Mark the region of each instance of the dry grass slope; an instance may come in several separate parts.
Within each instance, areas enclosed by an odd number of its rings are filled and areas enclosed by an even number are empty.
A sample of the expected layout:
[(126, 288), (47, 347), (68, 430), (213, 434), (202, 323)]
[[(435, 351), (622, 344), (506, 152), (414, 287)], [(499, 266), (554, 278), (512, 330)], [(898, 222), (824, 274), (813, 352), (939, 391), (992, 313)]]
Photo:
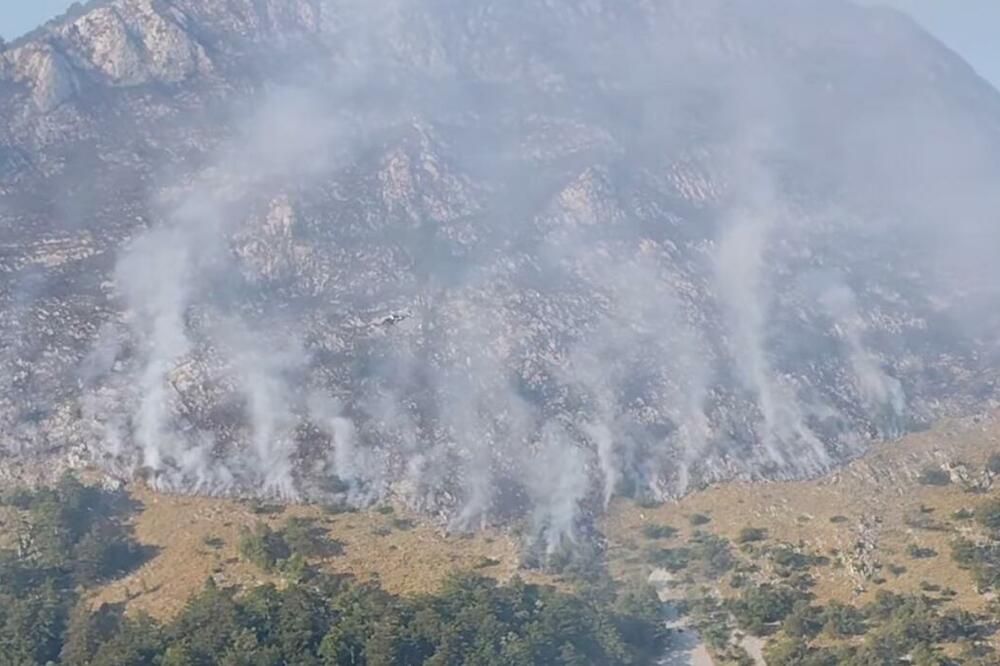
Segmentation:
[[(1000, 424), (995, 417), (943, 422), (931, 430), (877, 446), (871, 453), (827, 477), (811, 481), (768, 483), (732, 483), (709, 488), (678, 501), (647, 509), (625, 501), (615, 503), (603, 524), (609, 539), (609, 558), (614, 576), (625, 577), (649, 573), (641, 552), (653, 542), (641, 534), (644, 525), (667, 525), (679, 530), (676, 538), (663, 544), (680, 544), (696, 529), (708, 530), (736, 543), (743, 527), (766, 529), (769, 542), (786, 542), (831, 559), (831, 565), (815, 568), (817, 602), (839, 601), (858, 605), (871, 600), (878, 589), (917, 593), (927, 584), (956, 590), (955, 604), (972, 611), (981, 611), (991, 598), (977, 591), (969, 574), (952, 562), (950, 544), (958, 533), (975, 529), (971, 521), (955, 520), (955, 511), (971, 509), (986, 499), (1000, 495), (1000, 480), (995, 484), (981, 471), (989, 455), (1000, 451)], [(945, 485), (927, 485), (919, 481), (921, 471), (930, 467), (949, 470), (953, 481)], [(698, 513), (710, 517), (710, 522), (695, 529), (689, 519)], [(913, 557), (911, 546), (935, 551), (935, 556)], [(733, 596), (738, 592), (722, 584), (717, 591), (723, 596)]]
[[(315, 519), (329, 537), (344, 546), (342, 554), (328, 557), (317, 564), (329, 572), (352, 575), (361, 580), (377, 579), (389, 592), (407, 595), (434, 592), (451, 573), (473, 570), (505, 581), (518, 571), (518, 546), (512, 537), (498, 532), (481, 532), (474, 535), (447, 535), (419, 517), (402, 514), (398, 509), (385, 513), (375, 510), (353, 513), (329, 514), (319, 507), (293, 506), (272, 514), (257, 514), (248, 503), (231, 500), (160, 495), (138, 486), (129, 491), (144, 507), (134, 520), (136, 537), (141, 543), (159, 548), (157, 556), (131, 575), (97, 590), (91, 599), (93, 604), (126, 602), (129, 612), (143, 611), (161, 620), (175, 615), (211, 576), (219, 585), (245, 587), (267, 582), (282, 585), (280, 575), (269, 576), (253, 565), (241, 561), (237, 553), (238, 529), (262, 521), (277, 529), (291, 516)], [(539, 576), (521, 573), (523, 578), (541, 580)]]
[[(1000, 483), (972, 493), (961, 481), (979, 485), (985, 481), (969, 471), (980, 470), (989, 454), (1000, 452), (1000, 419), (983, 418), (945, 422), (929, 431), (877, 446), (870, 454), (825, 478), (800, 482), (723, 484), (651, 509), (626, 501), (616, 501), (602, 522), (612, 575), (620, 579), (649, 574), (643, 551), (654, 542), (642, 533), (645, 525), (670, 525), (679, 532), (669, 543), (681, 543), (696, 529), (689, 521), (695, 513), (710, 516), (710, 522), (699, 527), (735, 542), (744, 527), (764, 528), (771, 542), (788, 542), (831, 558), (832, 566), (817, 567), (815, 593), (820, 604), (833, 600), (859, 604), (871, 599), (877, 589), (918, 593), (926, 583), (957, 590), (956, 605), (979, 612), (990, 599), (976, 591), (969, 575), (951, 560), (949, 546), (956, 532), (925, 528), (938, 520), (966, 530), (952, 515), (1000, 493)], [(158, 554), (137, 571), (92, 593), (92, 604), (125, 602), (130, 612), (142, 611), (162, 619), (171, 617), (211, 578), (221, 585), (247, 586), (283, 580), (239, 559), (237, 552), (238, 530), (264, 520), (278, 530), (290, 516), (310, 518), (343, 547), (343, 552), (316, 563), (329, 572), (352, 575), (362, 580), (377, 579), (390, 592), (407, 595), (433, 592), (452, 573), (473, 570), (505, 580), (517, 573), (530, 581), (552, 583), (553, 579), (539, 573), (520, 571), (517, 538), (501, 531), (480, 532), (473, 535), (448, 535), (433, 523), (398, 509), (333, 514), (319, 507), (291, 506), (274, 513), (262, 513), (249, 503), (226, 499), (160, 495), (138, 484), (128, 490), (143, 507), (134, 518), (135, 535), (139, 542), (158, 548)], [(939, 487), (920, 484), (917, 476), (929, 465), (947, 467), (956, 481)], [(0, 545), (10, 547), (18, 515), (6, 509), (0, 517)], [(936, 551), (935, 557), (915, 558), (908, 551), (911, 545)], [(723, 596), (736, 593), (720, 585)]]

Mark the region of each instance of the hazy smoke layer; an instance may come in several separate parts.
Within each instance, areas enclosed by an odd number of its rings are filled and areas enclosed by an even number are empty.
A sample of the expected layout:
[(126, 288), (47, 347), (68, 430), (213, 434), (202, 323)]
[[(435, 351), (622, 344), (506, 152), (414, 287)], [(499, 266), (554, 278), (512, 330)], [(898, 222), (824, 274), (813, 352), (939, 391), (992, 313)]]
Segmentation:
[(306, 46), (294, 46), (291, 70), (274, 74), (236, 107), (251, 108), (205, 167), (165, 182), (152, 227), (140, 232), (120, 253), (113, 284), (123, 317), (105, 326), (87, 363), (83, 413), (95, 426), (90, 447), (104, 464), (146, 472), (163, 489), (368, 502), (392, 494), (463, 529), (514, 516), (526, 516), (534, 542), (551, 554), (573, 543), (582, 518), (619, 494), (661, 498), (718, 478), (813, 475), (861, 451), (870, 438), (892, 436), (941, 412), (943, 395), (971, 396), (976, 378), (958, 368), (995, 368), (995, 329), (977, 313), (996, 306), (997, 269), (983, 247), (1000, 247), (995, 216), (1000, 100), (956, 60), (900, 17), (835, 1), (695, 2), (489, 0), (350, 2), (319, 2)]

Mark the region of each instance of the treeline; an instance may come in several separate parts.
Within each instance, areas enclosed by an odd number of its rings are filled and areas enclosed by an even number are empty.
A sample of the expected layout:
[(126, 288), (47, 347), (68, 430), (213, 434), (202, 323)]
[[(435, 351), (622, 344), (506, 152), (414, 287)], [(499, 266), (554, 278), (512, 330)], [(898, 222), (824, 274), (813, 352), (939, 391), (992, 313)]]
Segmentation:
[(654, 663), (663, 643), (660, 603), (648, 587), (620, 590), (604, 580), (576, 594), (514, 580), (503, 586), (488, 578), (471, 575), (455, 577), (438, 594), (409, 598), (394, 597), (377, 586), (319, 572), (308, 565), (308, 554), (326, 554), (331, 545), (322, 541), (307, 522), (291, 521), (279, 533), (262, 526), (242, 532), (240, 548), (242, 556), (271, 571), (295, 570), (284, 587), (268, 585), (245, 591), (218, 587), (210, 581), (173, 621), (161, 623), (142, 615), (126, 615), (120, 605), (106, 605), (93, 611), (84, 601), (88, 588), (133, 569), (148, 553), (135, 543), (125, 521), (131, 507), (127, 495), (88, 488), (68, 476), (54, 489), (13, 494), (5, 499), (18, 516), (13, 522), (17, 545), (0, 553), (0, 666), (60, 664), (87, 666), (222, 666), (531, 665), (621, 665)]
[(3, 528), (15, 547), (0, 551), (0, 666), (43, 664), (58, 661), (70, 620), (71, 610), (77, 603), (81, 590), (125, 573), (142, 561), (149, 553), (134, 541), (124, 520), (130, 510), (130, 501), (124, 493), (113, 493), (86, 486), (71, 476), (65, 476), (52, 488), (35, 491), (14, 491), (1, 498), (13, 516)]
[(126, 493), (106, 491), (85, 485), (71, 475), (64, 475), (53, 488), (32, 491), (20, 490), (9, 493), (1, 499), (4, 504), (22, 513), (21, 520), (6, 529), (17, 541), (16, 550), (3, 554), (7, 558), (13, 557), (23, 564), (29, 564), (54, 582), (68, 583), (70, 578), (75, 582), (87, 586), (111, 579), (128, 571), (151, 553), (134, 542), (125, 520), (134, 508)]
[(280, 590), (269, 584), (242, 594), (210, 585), (174, 620), (162, 626), (146, 618), (125, 618), (118, 609), (106, 608), (70, 623), (61, 663), (106, 666), (157, 664), (165, 666), (395, 665), (400, 664), (454, 665), (587, 664), (649, 664), (659, 648), (658, 607), (654, 598), (621, 597), (610, 605), (518, 581), (502, 586), (489, 579), (472, 576), (454, 578), (439, 594), (409, 599), (395, 597), (374, 586), (319, 574), (307, 584), (294, 584)]

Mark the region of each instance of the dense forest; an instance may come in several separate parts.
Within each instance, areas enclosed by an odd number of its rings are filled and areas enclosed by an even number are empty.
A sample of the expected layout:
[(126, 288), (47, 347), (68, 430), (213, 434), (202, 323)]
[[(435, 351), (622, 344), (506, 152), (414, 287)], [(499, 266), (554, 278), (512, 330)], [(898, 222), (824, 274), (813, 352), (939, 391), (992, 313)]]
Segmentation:
[(286, 584), (245, 590), (219, 588), (211, 580), (177, 617), (164, 624), (109, 604), (95, 609), (86, 603), (88, 588), (128, 573), (153, 553), (133, 541), (127, 519), (135, 508), (127, 494), (91, 488), (67, 475), (55, 488), (11, 493), (3, 500), (18, 518), (9, 526), (13, 547), (0, 553), (0, 666), (59, 664), (100, 666), (159, 665), (164, 666), (401, 665), (652, 664), (663, 643), (660, 603), (649, 588), (618, 589), (608, 581), (594, 582), (573, 593), (514, 580), (503, 586), (488, 578), (470, 575), (456, 576), (438, 594), (409, 598), (396, 597), (373, 585), (316, 571), (309, 564), (309, 555), (324, 545), (303, 524), (291, 520), (281, 532), (259, 526), (243, 531), (240, 554), (264, 569), (280, 571)]

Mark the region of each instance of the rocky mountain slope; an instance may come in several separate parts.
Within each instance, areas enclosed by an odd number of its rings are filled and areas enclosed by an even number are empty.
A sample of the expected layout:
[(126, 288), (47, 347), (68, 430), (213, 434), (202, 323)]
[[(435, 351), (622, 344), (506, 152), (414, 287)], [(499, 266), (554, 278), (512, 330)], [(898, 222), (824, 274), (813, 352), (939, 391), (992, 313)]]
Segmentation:
[(0, 405), (8, 469), (36, 460), (94, 463), (117, 475), (145, 474), (164, 490), (369, 501), (389, 493), (465, 528), (527, 512), (535, 536), (553, 550), (574, 536), (581, 515), (619, 493), (664, 497), (719, 478), (809, 477), (860, 454), (873, 439), (891, 438), (943, 415), (981, 410), (995, 399), (998, 270), (995, 264), (1000, 97), (964, 63), (899, 14), (826, 0), (584, 0), (108, 0), (89, 3), (5, 48), (0, 67)]

